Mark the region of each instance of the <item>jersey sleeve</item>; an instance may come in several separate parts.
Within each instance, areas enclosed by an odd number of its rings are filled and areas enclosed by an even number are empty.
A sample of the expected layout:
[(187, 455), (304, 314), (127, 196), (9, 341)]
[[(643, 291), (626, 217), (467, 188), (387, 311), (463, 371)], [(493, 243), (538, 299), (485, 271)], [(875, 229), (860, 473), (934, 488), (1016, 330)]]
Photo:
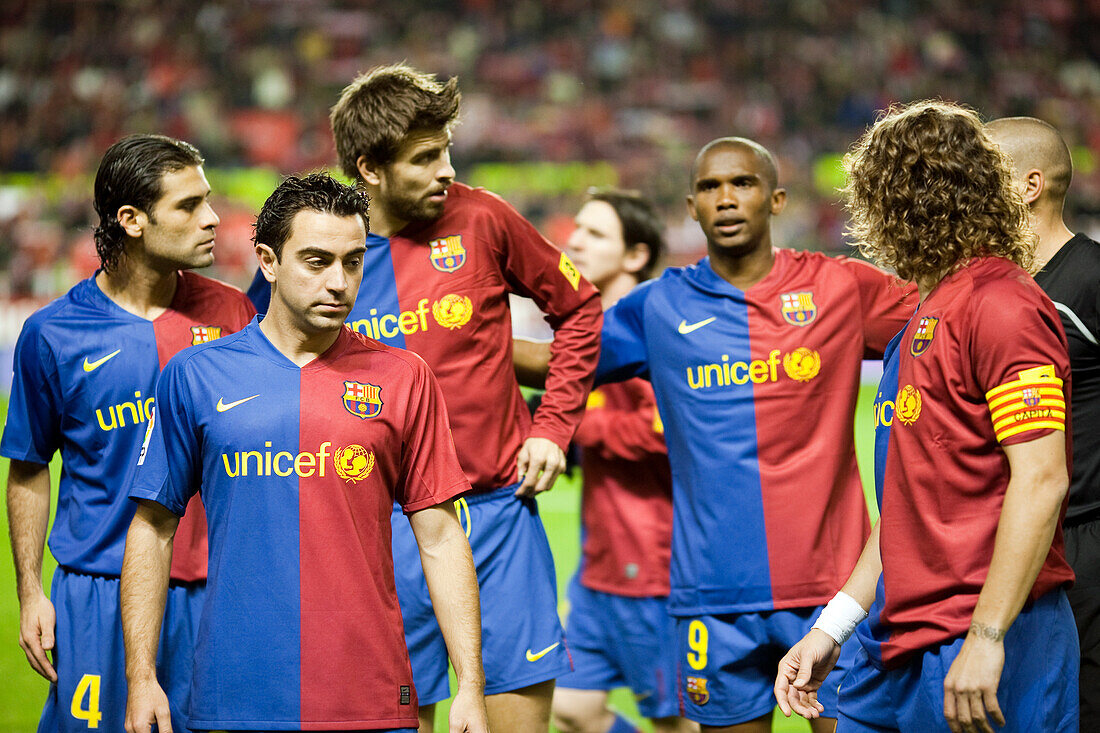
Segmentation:
[(889, 342), (905, 325), (913, 314), (918, 304), (919, 298), (915, 284), (902, 281), (897, 277), (863, 261), (850, 258), (840, 258), (840, 260), (856, 280), (863, 316), (865, 349), (864, 358), (880, 358)]
[(596, 383), (601, 384), (626, 380), (635, 377), (649, 378), (648, 358), (645, 340), (644, 315), (645, 302), (653, 281), (641, 284), (605, 312), (601, 338), (601, 349), (596, 375)]
[(174, 358), (166, 366), (157, 383), (155, 405), (129, 488), (129, 496), (133, 499), (147, 499), (161, 504), (178, 516), (183, 516), (190, 498), (201, 486), (201, 445), (199, 433), (192, 419), (193, 411), (184, 368), (186, 361)]
[(1028, 288), (1013, 280), (1007, 279), (984, 285), (980, 296), (975, 297), (970, 348), (974, 376), (986, 399), (997, 440), (1004, 445), (1030, 441), (1057, 430), (1065, 431), (1068, 396), (1064, 390), (1069, 373), (1067, 348), (1057, 313), (1036, 288)]
[(599, 352), (602, 311), (597, 290), (581, 276), (567, 256), (547, 240), (511, 206), (492, 195), (494, 227), (496, 231), (495, 246), (499, 247), (504, 277), (513, 291), (532, 299), (545, 314), (554, 334), (543, 399), (534, 416), (530, 437), (547, 438), (563, 448), (567, 447), (580, 420), (588, 393), (591, 388)]
[(423, 361), (411, 354), (414, 365), (414, 375), (403, 438), (401, 478), (396, 489), (396, 500), (408, 514), (444, 502), (472, 489), (458, 461), (442, 392), (433, 374)]
[(635, 380), (621, 386), (631, 397), (630, 409), (609, 406), (602, 388), (590, 393), (585, 413), (574, 439), (575, 443), (588, 450), (596, 450), (603, 458), (637, 461), (657, 455), (668, 455), (663, 435), (663, 425), (659, 417), (652, 388), (647, 383)]
[(32, 317), (24, 326), (17, 341), (14, 356), (14, 375), (3, 436), (0, 442), (0, 454), (12, 459), (47, 465), (61, 445), (61, 384), (54, 355), (42, 336), (40, 322)]

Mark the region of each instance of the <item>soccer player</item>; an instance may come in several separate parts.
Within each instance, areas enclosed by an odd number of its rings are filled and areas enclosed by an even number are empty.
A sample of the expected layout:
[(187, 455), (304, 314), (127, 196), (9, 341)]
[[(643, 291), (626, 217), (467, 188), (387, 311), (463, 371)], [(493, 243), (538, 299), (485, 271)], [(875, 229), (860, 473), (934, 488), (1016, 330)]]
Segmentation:
[[(852, 424), (862, 358), (879, 355), (913, 310), (915, 295), (892, 276), (860, 261), (772, 247), (771, 222), (787, 202), (772, 155), (755, 141), (722, 137), (703, 146), (692, 166), (688, 211), (706, 234), (708, 256), (692, 267), (667, 269), (661, 278), (639, 286), (606, 312), (598, 381), (614, 381), (640, 376), (652, 381), (674, 471), (670, 612), (676, 619), (685, 714), (708, 730), (769, 731), (775, 667), (786, 647), (807, 632), (818, 610), (842, 584), (870, 529), (855, 458)], [(835, 682), (830, 682), (829, 711), (835, 710)], [(825, 558), (808, 568), (809, 557)]]
[[(583, 491), (582, 498), (582, 561), (569, 589), (570, 610), (567, 625), (574, 671), (559, 679), (553, 702), (554, 723), (564, 733), (636, 733), (636, 727), (607, 708), (608, 689), (628, 685), (635, 695), (639, 709), (661, 733), (698, 729), (680, 717), (676, 684), (678, 656), (674, 629), (667, 611), (672, 518), (671, 478), (662, 428), (650, 384), (638, 378), (627, 382), (603, 386), (590, 393), (586, 412), (573, 441), (582, 448)], [(665, 247), (661, 223), (651, 203), (635, 192), (607, 190), (592, 193), (577, 215), (567, 249), (579, 272), (599, 290), (603, 307), (609, 308), (638, 284), (651, 276)]]
[(947, 102), (924, 102), (893, 109), (863, 136), (846, 158), (851, 228), (863, 252), (918, 284), (922, 303), (908, 325), (889, 345), (876, 405), (876, 484), (882, 515), (847, 583), (808, 634), (783, 659), (775, 686), (780, 706), (812, 717), (822, 710), (813, 692), (855, 624), (863, 650), (841, 686), (839, 731), (993, 731), (1076, 731), (1078, 640), (1064, 586), (1074, 578), (1064, 556), (1060, 524), (1068, 486), (1064, 397), (1070, 374), (1065, 340), (1055, 307), (1023, 269), (1031, 263), (1033, 242), (1023, 201), (1013, 187), (1009, 161), (989, 139), (975, 113)]
[(267, 200), (254, 226), (257, 257), (273, 292), (267, 314), (230, 338), (182, 353), (168, 363), (157, 387), (158, 408), (129, 493), (141, 502), (128, 535), (122, 582), (122, 612), (130, 689), (127, 731), (145, 733), (155, 721), (164, 732), (168, 710), (154, 672), (158, 625), (171, 559), (171, 537), (191, 496), (200, 489), (209, 514), (211, 575), (200, 627), (188, 727), (201, 730), (411, 730), (417, 725), (417, 705), (394, 585), (389, 530), (395, 500), (408, 512), (427, 580), (458, 677), (458, 690), (451, 712), (451, 730), (486, 733), (477, 588), (470, 550), (451, 501), (470, 487), (456, 459), (440, 390), (426, 364), (412, 353), (388, 347), (344, 327), (362, 275), (367, 215), (367, 197), (323, 174), (285, 180)]
[[(162, 366), (181, 348), (220, 337), (244, 327), (255, 312), (242, 291), (189, 272), (214, 262), (214, 236), (219, 220), (211, 205), (200, 152), (187, 143), (158, 135), (133, 135), (114, 144), (105, 152), (95, 179), (94, 204), (100, 220), (94, 235), (102, 269), (26, 320), (16, 347), (13, 386), (0, 452), (10, 460), (7, 503), (20, 609), (20, 643), (33, 670), (52, 682), (38, 731), (122, 730), (126, 693), (118, 599), (125, 533), (135, 509), (121, 485), (136, 457), (154, 406), (153, 388)], [(190, 683), (193, 646), (206, 573), (206, 524), (198, 500), (176, 543), (158, 673), (167, 691), (178, 730), (182, 728)], [(48, 599), (40, 579), (51, 492), (48, 465), (58, 450), (63, 460), (57, 507), (49, 547), (58, 564)]]
[[(487, 704), (493, 729), (518, 733), (547, 730), (554, 679), (571, 668), (557, 611), (553, 560), (533, 495), (549, 488), (565, 466), (564, 452), (580, 419), (598, 356), (601, 315), (597, 292), (579, 275), (567, 256), (548, 242), (508, 204), (492, 193), (455, 182), (449, 151), (460, 100), (456, 78), (444, 83), (405, 65), (379, 67), (357, 78), (345, 89), (330, 115), (342, 170), (368, 192), (372, 204), (361, 294), (347, 320), (354, 330), (419, 354), (431, 366), (443, 389), (459, 458), (474, 491), (460, 500), (460, 515), (470, 541), (481, 586)], [(430, 705), (448, 697), (446, 650), (434, 620), (419, 567), (407, 522), (395, 509), (394, 538), (398, 590), (417, 688), (426, 704), (421, 710), (421, 733), (430, 733), (434, 713)], [(533, 298), (556, 330), (545, 395), (533, 421), (519, 390), (513, 368), (508, 295), (511, 291)], [(264, 294), (253, 289), (254, 301), (264, 310)]]
[(1064, 200), (1072, 177), (1072, 161), (1068, 147), (1055, 127), (1035, 118), (1005, 118), (986, 124), (987, 133), (1013, 161), (1013, 180), (1028, 206), (1031, 227), (1038, 237), (1035, 257), (1040, 268), (1034, 279), (1054, 302), (1067, 337), (1072, 378), (1072, 471), (1068, 507), (1063, 527), (1067, 559), (1077, 577), (1067, 594), (1076, 619), (1081, 646), (1080, 691), (1081, 731), (1100, 731), (1100, 341), (1100, 245), (1083, 234), (1070, 232), (1063, 219)]

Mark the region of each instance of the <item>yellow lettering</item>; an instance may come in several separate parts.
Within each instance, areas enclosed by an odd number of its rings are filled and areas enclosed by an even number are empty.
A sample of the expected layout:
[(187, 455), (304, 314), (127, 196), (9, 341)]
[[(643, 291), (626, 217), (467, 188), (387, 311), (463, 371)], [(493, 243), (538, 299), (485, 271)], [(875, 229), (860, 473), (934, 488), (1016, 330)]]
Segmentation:
[(711, 374), (712, 372), (716, 375), (715, 383), (720, 386), (724, 386), (725, 383), (723, 379), (721, 366), (717, 364), (710, 364), (704, 366), (704, 378), (705, 386), (710, 387), (711, 385)]
[(294, 460), (294, 472), (301, 477), (311, 477), (314, 472), (315, 458), (314, 454), (307, 452), (302, 452), (297, 455)]
[(412, 311), (402, 311), (398, 319), (399, 327), (402, 333), (406, 335), (412, 334), (417, 331), (418, 320), (416, 312)]
[[(87, 722), (88, 728), (93, 729), (98, 728), (99, 724), (102, 719), (102, 714), (99, 709), (100, 688), (101, 680), (100, 675), (84, 674), (76, 688), (71, 702), (70, 711), (73, 718)], [(86, 693), (88, 698), (88, 708), (82, 708), (81, 703)]]
[(371, 338), (377, 338), (376, 333), (372, 331), (370, 320), (362, 319), (354, 321), (351, 325), (352, 329), (362, 333)]
[(752, 382), (758, 384), (768, 381), (769, 368), (767, 362), (762, 360), (753, 360), (749, 366), (749, 375)]
[(690, 622), (688, 630), (688, 645), (690, 650), (687, 655), (687, 660), (692, 669), (701, 670), (706, 667), (708, 659), (708, 629), (702, 621), (695, 619)]
[(250, 456), (254, 456), (256, 460), (256, 475), (261, 476), (263, 475), (263, 458), (260, 452), (256, 451), (247, 451), (241, 454), (241, 476), (248, 476), (248, 460)]
[(387, 321), (396, 324), (397, 320), (396, 316), (392, 314), (386, 314), (378, 319), (379, 326), (378, 329), (381, 334), (386, 337), (393, 337), (397, 335), (398, 331), (396, 327), (388, 328), (385, 326)]
[(117, 427), (117, 423), (114, 409), (112, 406), (109, 410), (109, 414), (111, 417), (111, 424), (107, 425), (104, 420), (104, 418), (100, 409), (96, 409), (97, 420), (102, 430), (109, 431)]
[(331, 442), (326, 441), (321, 443), (317, 454), (318, 462), (318, 477), (325, 477), (325, 466), (329, 455), (327, 449), (331, 446)]
[(426, 331), (427, 327), (426, 315), (427, 315), (429, 308), (429, 302), (427, 298), (419, 300), (416, 311), (419, 315), (419, 319), (421, 331)]
[(770, 368), (770, 380), (774, 382), (778, 379), (777, 367), (778, 367), (781, 352), (778, 350), (772, 350), (769, 355), (767, 362)]
[[(292, 455), (289, 452), (283, 451), (275, 454), (273, 468), (275, 474), (281, 477), (285, 477), (291, 475), (294, 471), (297, 463)], [(285, 471), (280, 469), (280, 461), (284, 456), (294, 462), (294, 467), (285, 469)], [(309, 455), (312, 459), (312, 454), (305, 453), (301, 455)]]
[(125, 419), (123, 411), (124, 408), (130, 412), (132, 423), (136, 424), (139, 422), (137, 406), (133, 403), (129, 402), (125, 402), (116, 406), (119, 422), (119, 427), (125, 427), (126, 425)]
[(703, 387), (703, 366), (696, 367), (697, 379), (693, 379), (693, 370), (690, 366), (686, 369), (687, 373), (689, 388), (694, 389), (699, 389)]
[(150, 419), (152, 415), (152, 406), (155, 400), (154, 396), (145, 400), (143, 404), (143, 408), (147, 419)]
[(731, 369), (731, 379), (734, 384), (745, 384), (748, 380), (747, 371), (748, 373), (748, 365), (744, 362), (736, 362)]
[(226, 473), (230, 477), (236, 477), (239, 475), (240, 467), (240, 453), (234, 453), (236, 463), (234, 468), (231, 472), (229, 465), (227, 453), (222, 455)]

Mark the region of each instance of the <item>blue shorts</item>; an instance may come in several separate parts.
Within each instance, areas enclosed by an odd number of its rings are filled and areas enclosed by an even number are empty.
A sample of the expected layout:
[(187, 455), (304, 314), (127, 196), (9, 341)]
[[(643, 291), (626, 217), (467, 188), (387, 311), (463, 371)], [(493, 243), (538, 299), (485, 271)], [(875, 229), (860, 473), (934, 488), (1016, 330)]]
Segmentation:
[[(92, 729), (100, 731), (123, 731), (127, 693), (119, 595), (119, 578), (80, 574), (58, 567), (52, 578), (51, 599), (56, 611), (56, 640), (53, 658), (59, 681), (51, 684), (37, 733), (87, 733)], [(157, 677), (170, 701), (173, 730), (185, 731), (192, 673), (194, 647), (206, 586), (198, 584), (173, 584), (169, 587), (157, 658)]]
[(610, 594), (585, 588), (575, 575), (569, 587), (570, 610), (566, 624), (574, 671), (559, 678), (557, 687), (585, 690), (609, 690), (625, 686), (633, 690), (639, 713), (648, 718), (665, 718), (679, 715), (679, 699), (677, 693), (677, 668), (678, 654), (674, 622), (668, 614), (666, 597), (629, 597)]
[[(747, 722), (771, 713), (776, 706), (773, 690), (780, 660), (810, 629), (822, 607), (787, 610), (681, 617), (676, 619), (680, 661), (682, 703), (684, 716), (699, 723), (712, 726), (728, 726)], [(823, 717), (836, 717), (838, 683), (852, 663), (859, 644), (851, 640), (843, 646), (836, 666), (818, 691), (818, 699), (825, 708)]]
[[(493, 491), (461, 498), (455, 501), (460, 521), (469, 538), (480, 589), (482, 621), (482, 649), (487, 695), (511, 691), (556, 678), (572, 669), (557, 609), (556, 576), (548, 541), (534, 500), (513, 497), (518, 484)], [(418, 699), (422, 705), (434, 704), (450, 697), (446, 647), (432, 609), (414, 535), (406, 518), (396, 506), (391, 518), (396, 586)]]
[[(1004, 638), (1005, 665), (997, 692), (998, 702), (1006, 720), (1006, 727), (997, 729), (1000, 733), (1029, 732), (1078, 731), (1078, 668), (1080, 652), (1072, 612), (1064, 591), (1058, 590), (1047, 594), (1019, 614)], [(918, 655), (900, 668), (885, 670), (875, 666), (861, 647), (852, 668), (842, 681), (840, 695), (840, 713), (836, 729), (838, 733), (937, 732), (948, 733), (950, 729), (943, 716), (944, 680), (966, 637), (960, 637)]]

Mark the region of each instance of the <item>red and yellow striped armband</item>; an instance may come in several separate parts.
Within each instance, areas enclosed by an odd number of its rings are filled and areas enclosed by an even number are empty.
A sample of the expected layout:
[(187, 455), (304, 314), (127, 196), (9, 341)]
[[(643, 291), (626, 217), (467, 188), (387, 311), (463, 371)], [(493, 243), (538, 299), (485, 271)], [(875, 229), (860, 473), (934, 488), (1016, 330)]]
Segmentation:
[(1053, 364), (1020, 371), (1017, 379), (1005, 383), (987, 392), (986, 396), (996, 437), (999, 442), (1030, 430), (1049, 429), (1065, 431), (1066, 409), (1062, 386), (1064, 381), (1055, 375)]

